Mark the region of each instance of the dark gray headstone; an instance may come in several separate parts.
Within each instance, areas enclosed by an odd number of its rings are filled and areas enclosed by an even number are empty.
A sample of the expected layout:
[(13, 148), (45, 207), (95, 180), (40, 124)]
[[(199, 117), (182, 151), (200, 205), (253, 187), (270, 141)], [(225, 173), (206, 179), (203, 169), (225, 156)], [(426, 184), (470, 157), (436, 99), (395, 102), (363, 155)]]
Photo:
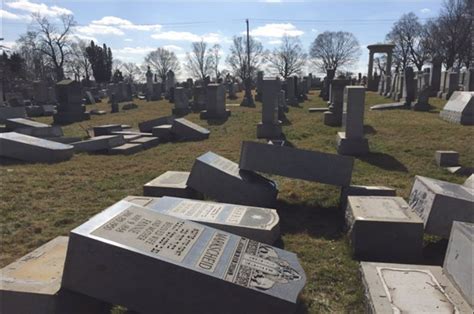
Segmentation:
[(99, 136), (78, 142), (72, 143), (71, 144), (74, 148), (76, 152), (85, 152), (104, 151), (114, 147), (119, 146), (125, 144), (125, 139), (124, 141), (123, 135), (102, 135), (104, 136)]
[(438, 166), (443, 167), (454, 167), (459, 165), (459, 153), (455, 151), (436, 151), (435, 154), (435, 159)]
[(410, 197), (409, 204), (423, 220), (425, 228), (425, 232), (431, 234), (446, 238), (448, 239), (453, 221), (460, 221), (474, 223), (474, 190), (461, 185), (433, 179), (420, 176), (416, 176), (411, 192)]
[(172, 123), (175, 118), (174, 116), (165, 116), (160, 118), (144, 121), (139, 123), (138, 126), (140, 131), (143, 132), (152, 132), (153, 127), (168, 124), (172, 124)]
[(164, 313), (222, 313), (223, 307), (227, 313), (245, 313), (250, 303), (254, 313), (290, 313), (295, 311), (298, 297), (305, 284), (306, 278), (295, 254), (203, 225), (162, 214), (150, 209), (122, 201), (98, 214), (84, 224), (71, 231), (62, 284), (63, 288), (97, 298), (113, 304), (120, 304), (131, 310), (144, 313), (153, 313), (158, 310)]
[(207, 139), (209, 138), (210, 131), (190, 121), (183, 118), (179, 118), (174, 120), (172, 125), (171, 132), (180, 140), (197, 141)]
[(293, 148), (285, 146), (271, 145), (254, 142), (244, 141), (242, 145), (239, 165), (240, 169), (274, 174), (292, 178), (307, 180), (340, 186), (346, 186), (350, 184), (351, 180), (354, 159), (350, 157)]
[(265, 207), (273, 207), (277, 196), (278, 191), (275, 183), (257, 174), (250, 171), (240, 171), (238, 164), (214, 153), (209, 152), (196, 159), (190, 174), (187, 185), (209, 197), (219, 201), (236, 204), (240, 204)]
[(14, 132), (8, 132), (6, 133), (0, 133), (0, 156), (31, 162), (58, 162), (70, 159), (74, 153), (74, 146), (63, 144), (35, 137)]
[(107, 125), (102, 125), (93, 127), (94, 136), (110, 135), (115, 131), (122, 131), (122, 127), (121, 124), (109, 124)]

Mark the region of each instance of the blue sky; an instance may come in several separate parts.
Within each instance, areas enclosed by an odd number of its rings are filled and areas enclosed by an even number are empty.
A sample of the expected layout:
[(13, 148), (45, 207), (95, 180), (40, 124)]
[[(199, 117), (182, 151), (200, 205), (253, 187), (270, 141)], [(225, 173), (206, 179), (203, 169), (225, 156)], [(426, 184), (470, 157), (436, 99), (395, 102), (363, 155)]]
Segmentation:
[(210, 44), (219, 43), (222, 47), (224, 60), (233, 35), (240, 35), (245, 29), (245, 19), (249, 17), (251, 34), (262, 42), (266, 49), (271, 49), (277, 46), (282, 35), (299, 36), (304, 48), (308, 49), (311, 43), (320, 31), (350, 31), (358, 38), (362, 52), (360, 62), (351, 70), (365, 72), (368, 60), (367, 45), (382, 41), (394, 22), (403, 14), (412, 11), (423, 20), (436, 16), (442, 4), (442, 0), (400, 0), (394, 1), (372, 0), (323, 0), (301, 1), (282, 0), (246, 1), (208, 1), (96, 0), (58, 0), (54, 1), (40, 0), (2, 0), (0, 15), (0, 37), (4, 38), (3, 45), (12, 46), (17, 37), (26, 31), (29, 23), (29, 15), (33, 12), (39, 12), (54, 19), (61, 13), (73, 13), (78, 24), (75, 33), (78, 37), (89, 40), (94, 39), (100, 43), (104, 42), (112, 48), (115, 57), (127, 62), (141, 63), (145, 54), (158, 47), (165, 47), (174, 51), (182, 61), (192, 42), (202, 39)]

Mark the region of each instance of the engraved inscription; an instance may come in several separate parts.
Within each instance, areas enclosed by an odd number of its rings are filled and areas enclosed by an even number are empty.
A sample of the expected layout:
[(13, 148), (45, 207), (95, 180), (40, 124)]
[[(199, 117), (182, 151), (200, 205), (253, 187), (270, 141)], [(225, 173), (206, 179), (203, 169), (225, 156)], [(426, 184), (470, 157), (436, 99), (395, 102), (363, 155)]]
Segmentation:
[(197, 266), (201, 269), (211, 272), (215, 272), (214, 271), (221, 257), (229, 239), (229, 235), (224, 233), (216, 232), (212, 237), (204, 250), (202, 255), (197, 262)]
[(229, 215), (226, 220), (227, 223), (237, 225), (241, 222), (247, 210), (247, 208), (246, 207), (238, 206), (232, 209)]
[(265, 290), (271, 289), (276, 283), (281, 284), (285, 284), (291, 281), (301, 280), (301, 276), (288, 262), (280, 258), (275, 250), (271, 247), (249, 239), (241, 238), (237, 246), (231, 261), (224, 276), (225, 280), (244, 286)]
[(434, 200), (435, 194), (430, 191), (423, 185), (418, 181), (414, 185), (410, 197), (409, 202), (409, 206), (414, 209), (426, 225), (431, 209)]
[(224, 158), (220, 157), (219, 157), (215, 159), (214, 158), (213, 165), (216, 167), (230, 174), (237, 176), (239, 176), (239, 169), (238, 164)]
[(90, 234), (147, 252), (176, 261), (181, 262), (185, 257), (199, 237), (205, 228), (179, 219), (154, 212), (147, 209), (134, 206), (131, 206), (120, 214), (104, 224)]
[(193, 218), (191, 219), (202, 220), (215, 221), (220, 213), (221, 213), (224, 207), (223, 205), (210, 203), (191, 201), (181, 201), (176, 207), (172, 208), (169, 212), (173, 213), (173, 215), (181, 217), (188, 219)]

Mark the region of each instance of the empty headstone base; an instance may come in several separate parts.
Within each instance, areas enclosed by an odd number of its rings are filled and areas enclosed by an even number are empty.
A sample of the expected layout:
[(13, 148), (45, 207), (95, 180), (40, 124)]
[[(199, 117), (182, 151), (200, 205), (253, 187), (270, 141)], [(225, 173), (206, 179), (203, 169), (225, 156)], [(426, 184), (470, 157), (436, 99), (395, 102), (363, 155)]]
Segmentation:
[(342, 115), (338, 115), (330, 111), (326, 111), (328, 112), (324, 112), (324, 124), (328, 126), (341, 126), (342, 124)]
[(282, 134), (282, 129), (281, 125), (277, 125), (260, 123), (257, 126), (257, 138), (265, 138), (269, 139), (276, 138), (280, 138)]
[(346, 138), (345, 132), (338, 132), (337, 137), (337, 153), (343, 155), (356, 156), (368, 154), (370, 151), (368, 141), (368, 139), (364, 138), (360, 138), (350, 139)]
[(223, 114), (220, 114), (208, 111), (209, 110), (204, 110), (200, 112), (200, 119), (205, 120), (211, 119), (220, 120), (229, 119), (227, 118), (231, 116), (231, 111), (228, 109), (227, 108)]
[(172, 114), (176, 116), (184, 116), (190, 113), (190, 109), (188, 108), (173, 108), (172, 110)]

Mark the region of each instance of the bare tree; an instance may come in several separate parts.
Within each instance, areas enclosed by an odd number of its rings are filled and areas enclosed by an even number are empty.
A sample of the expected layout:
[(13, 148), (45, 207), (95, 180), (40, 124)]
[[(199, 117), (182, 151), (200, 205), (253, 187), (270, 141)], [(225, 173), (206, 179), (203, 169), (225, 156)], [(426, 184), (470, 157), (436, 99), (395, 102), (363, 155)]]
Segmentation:
[(445, 63), (448, 69), (454, 66), (461, 67), (463, 64), (469, 67), (471, 45), (470, 30), (472, 18), (468, 16), (469, 8), (469, 0), (446, 0), (443, 4), (439, 17), (435, 20), (427, 23), (425, 35), (425, 44), (432, 58), (441, 57)]
[(51, 75), (51, 69), (48, 65), (48, 63), (45, 59), (45, 55), (41, 53), (38, 47), (38, 33), (33, 31), (29, 31), (24, 34), (20, 36), (16, 43), (16, 50), (25, 62), (26, 77), (31, 80), (43, 80)]
[(264, 52), (262, 44), (256, 40), (251, 37), (249, 41), (250, 59), (250, 69), (248, 69), (247, 41), (246, 38), (239, 36), (241, 37), (234, 37), (233, 42), (230, 48), (230, 53), (226, 60), (227, 65), (230, 67), (232, 72), (234, 76), (239, 77), (245, 82), (249, 72), (251, 77), (255, 77), (257, 71), (261, 65), (264, 58)]
[(216, 79), (218, 79), (221, 77), (221, 73), (219, 70), (219, 65), (221, 57), (221, 52), (220, 54), (221, 48), (222, 47), (218, 44), (215, 44), (210, 50), (209, 52), (211, 57), (211, 66), (212, 68)]
[(207, 50), (207, 44), (203, 41), (199, 42), (193, 42), (191, 46), (192, 50), (186, 54), (186, 67), (191, 75), (195, 78), (204, 80), (206, 76), (210, 75), (213, 69), (213, 59), (211, 55), (210, 51)]
[(313, 42), (310, 48), (310, 55), (315, 66), (320, 70), (324, 72), (331, 68), (335, 70), (339, 68), (348, 67), (354, 64), (358, 59), (360, 52), (359, 44), (356, 38), (352, 33), (339, 31), (335, 32), (326, 31), (326, 32), (319, 34)]
[(269, 64), (269, 68), (275, 71), (278, 75), (282, 76), (286, 80), (290, 76), (301, 73), (304, 66), (305, 66), (306, 62), (307, 55), (303, 51), (300, 40), (295, 37), (284, 36), (282, 39), (282, 43), (279, 47), (274, 49), (272, 53), (266, 54), (266, 60)]
[(88, 58), (86, 50), (88, 44), (85, 40), (78, 39), (71, 43), (71, 47), (68, 62), (72, 64), (72, 66), (75, 70), (74, 69), (74, 73), (78, 78), (83, 77), (88, 82), (90, 79), (92, 69), (91, 68), (91, 64)]
[(166, 79), (166, 76), (169, 70), (171, 70), (176, 73), (178, 73), (180, 69), (180, 65), (175, 53), (166, 49), (162, 48), (157, 48), (157, 49), (148, 53), (144, 60), (145, 66), (149, 66), (157, 75), (163, 83)]
[(135, 63), (131, 62), (127, 62), (122, 64), (122, 72), (126, 78), (127, 81), (133, 81), (137, 79), (140, 75), (141, 74), (141, 70)]
[(385, 74), (386, 70), (386, 65), (387, 59), (386, 55), (382, 55), (382, 56), (374, 58), (374, 63), (376, 64), (377, 68), (381, 74)]
[(37, 45), (39, 50), (48, 57), (50, 62), (54, 68), (57, 80), (62, 80), (64, 77), (64, 63), (67, 57), (69, 44), (70, 44), (69, 36), (71, 33), (73, 28), (76, 24), (73, 15), (60, 15), (60, 24), (52, 23), (47, 17), (43, 16), (38, 13), (34, 13), (32, 16), (35, 30), (38, 35), (38, 43)]

